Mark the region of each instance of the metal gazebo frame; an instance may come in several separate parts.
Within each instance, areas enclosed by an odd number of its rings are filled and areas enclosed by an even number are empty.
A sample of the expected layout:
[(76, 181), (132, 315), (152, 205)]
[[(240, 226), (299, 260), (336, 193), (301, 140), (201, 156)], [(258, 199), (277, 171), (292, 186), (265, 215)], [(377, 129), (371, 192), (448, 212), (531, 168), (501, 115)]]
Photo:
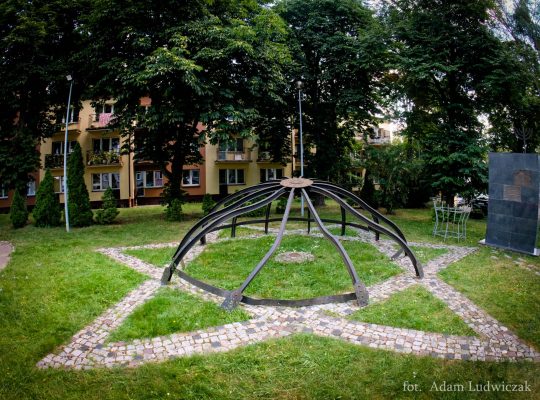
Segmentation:
[[(274, 180), (244, 189), (229, 196), (218, 202), (210, 213), (197, 222), (183, 238), (172, 258), (172, 263), (163, 271), (162, 284), (168, 284), (175, 272), (184, 280), (206, 291), (225, 298), (222, 307), (231, 311), (241, 302), (253, 305), (264, 305), (298, 307), (356, 300), (360, 307), (367, 305), (369, 297), (366, 286), (360, 279), (348, 254), (338, 239), (325, 227), (324, 223), (340, 223), (342, 237), (347, 226), (374, 232), (377, 241), (381, 234), (386, 235), (401, 247), (391, 258), (395, 259), (405, 252), (414, 266), (416, 277), (423, 278), (423, 268), (408, 245), (404, 235), (395, 224), (354, 194), (330, 182), (300, 178), (290, 178), (280, 180)], [(329, 240), (339, 252), (352, 281), (354, 292), (350, 293), (296, 300), (274, 299), (259, 299), (246, 296), (242, 294), (279, 247), (289, 220), (307, 222), (307, 231), (310, 232), (312, 221), (316, 224), (325, 238)], [(177, 267), (183, 264), (183, 259), (188, 252), (197, 242), (206, 243), (206, 235), (214, 231), (231, 228), (231, 237), (236, 237), (236, 226), (258, 223), (264, 223), (264, 232), (268, 234), (269, 222), (282, 221), (273, 245), (240, 286), (236, 289), (231, 291), (214, 286), (192, 277)], [(341, 210), (341, 220), (321, 219), (310, 198), (311, 193), (321, 195), (337, 202)], [(289, 217), (293, 200), (296, 194), (301, 195), (308, 207), (307, 217)], [(271, 205), (273, 201), (288, 195), (283, 218), (270, 218)], [(265, 219), (238, 221), (241, 216), (266, 206)], [(370, 219), (355, 209), (348, 202), (372, 215)], [(361, 222), (347, 222), (347, 212)], [(230, 220), (228, 224), (221, 225)]]

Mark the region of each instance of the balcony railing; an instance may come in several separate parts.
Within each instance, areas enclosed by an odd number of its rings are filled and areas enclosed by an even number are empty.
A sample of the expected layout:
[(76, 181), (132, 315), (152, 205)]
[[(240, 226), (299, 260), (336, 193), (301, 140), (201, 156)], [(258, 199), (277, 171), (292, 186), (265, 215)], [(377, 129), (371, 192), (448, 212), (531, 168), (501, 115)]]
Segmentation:
[(87, 165), (90, 166), (115, 165), (121, 165), (121, 157), (118, 151), (113, 150), (111, 151), (87, 151)]
[(373, 137), (375, 138), (368, 137), (368, 143), (377, 145), (390, 144), (391, 142), (391, 138), (389, 137)]
[(257, 158), (257, 162), (271, 162), (273, 161), (273, 157), (272, 157), (270, 152), (266, 151), (260, 151), (258, 154)]
[[(77, 118), (72, 121), (68, 122), (68, 132), (71, 133), (80, 133), (80, 120), (81, 119)], [(59, 121), (58, 120), (55, 124), (55, 131), (58, 132), (65, 132), (66, 125), (65, 122)]]
[(91, 114), (89, 117), (89, 129), (106, 129), (111, 123), (114, 117), (114, 113), (101, 113), (97, 114)]
[(64, 155), (62, 154), (46, 154), (45, 156), (45, 160), (44, 164), (46, 169), (52, 169), (61, 168), (63, 167), (64, 159)]
[(237, 162), (251, 162), (251, 152), (247, 149), (242, 151), (222, 150), (217, 149), (217, 158), (216, 162), (230, 162), (232, 163)]

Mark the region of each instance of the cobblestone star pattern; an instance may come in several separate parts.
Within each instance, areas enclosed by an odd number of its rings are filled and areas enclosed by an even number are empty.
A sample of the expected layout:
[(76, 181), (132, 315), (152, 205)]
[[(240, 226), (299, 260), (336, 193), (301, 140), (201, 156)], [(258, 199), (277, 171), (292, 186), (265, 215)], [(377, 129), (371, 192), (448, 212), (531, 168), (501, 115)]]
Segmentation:
[[(354, 302), (294, 308), (240, 305), (253, 317), (249, 320), (201, 330), (127, 342), (106, 343), (106, 339), (126, 318), (134, 309), (153, 297), (159, 288), (162, 270), (124, 253), (126, 249), (174, 247), (176, 243), (145, 246), (99, 249), (102, 253), (150, 277), (145, 282), (125, 296), (120, 302), (106, 311), (91, 324), (74, 335), (70, 343), (60, 348), (56, 354), (49, 354), (36, 364), (40, 368), (86, 369), (121, 366), (135, 367), (148, 362), (155, 362), (202, 353), (222, 352), (273, 338), (285, 337), (301, 331), (338, 339), (358, 345), (404, 353), (447, 359), (492, 361), (519, 360), (540, 361), (540, 354), (523, 342), (512, 332), (464, 296), (438, 278), (437, 272), (474, 251), (476, 248), (414, 243), (410, 244), (436, 248), (447, 248), (447, 253), (427, 263), (424, 268), (425, 278), (421, 280), (413, 278), (413, 267), (408, 258), (401, 258), (395, 262), (405, 271), (381, 283), (369, 287), (370, 303), (380, 302), (394, 294), (416, 284), (421, 284), (435, 296), (443, 301), (477, 333), (478, 337), (455, 336), (379, 325), (348, 320), (347, 316), (359, 308)], [(359, 240), (370, 243), (390, 257), (396, 250), (392, 242), (384, 240), (377, 241), (369, 234), (359, 231), (357, 237), (345, 237), (341, 240)], [(203, 299), (221, 303), (222, 299), (201, 290), (177, 278), (170, 284), (180, 290), (195, 294)], [(185, 257), (186, 264), (203, 251), (204, 246), (198, 245)], [(218, 241), (217, 233), (208, 234), (208, 242)], [(294, 230), (287, 234), (306, 234), (301, 230)], [(247, 237), (259, 237), (259, 233)], [(314, 236), (321, 235), (313, 231)]]

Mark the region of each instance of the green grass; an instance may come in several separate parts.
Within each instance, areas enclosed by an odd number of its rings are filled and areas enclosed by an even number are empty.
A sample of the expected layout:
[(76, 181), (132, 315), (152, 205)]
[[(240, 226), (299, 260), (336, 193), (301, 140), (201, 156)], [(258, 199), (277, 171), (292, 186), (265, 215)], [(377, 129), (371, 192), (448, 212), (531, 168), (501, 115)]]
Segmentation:
[(350, 319), (365, 322), (402, 328), (413, 329), (454, 335), (473, 336), (477, 334), (470, 328), (454, 313), (449, 309), (445, 303), (435, 297), (428, 291), (420, 285), (416, 285), (393, 295), (384, 302), (371, 305), (355, 312), (349, 316)]
[[(72, 335), (88, 324), (140, 283), (145, 277), (93, 251), (98, 247), (127, 246), (178, 241), (201, 214), (200, 204), (185, 204), (186, 220), (182, 224), (164, 221), (162, 207), (145, 207), (122, 209), (116, 225), (73, 229), (68, 235), (63, 228), (39, 229), (29, 226), (19, 230), (12, 230), (7, 215), (0, 215), (0, 240), (9, 240), (17, 247), (8, 267), (0, 273), (0, 399), (7, 399), (245, 399), (349, 399), (442, 398), (451, 399), (474, 398), (537, 398), (540, 390), (540, 365), (528, 362), (503, 363), (451, 361), (404, 355), (352, 345), (336, 340), (304, 335), (270, 341), (220, 354), (181, 358), (162, 363), (151, 363), (138, 368), (121, 368), (78, 371), (56, 369), (38, 370), (34, 364), (61, 345), (69, 342)], [(481, 306), (524, 338), (538, 337), (538, 276), (528, 271), (511, 274), (507, 286), (502, 279), (501, 292), (510, 291), (513, 296), (494, 295), (496, 307)], [(464, 383), (502, 382), (521, 383), (528, 381), (532, 388), (532, 393), (440, 393), (429, 392), (433, 382)], [(496, 262), (515, 264), (504, 256), (507, 252), (495, 252), (500, 259), (492, 261), (490, 249), (485, 252), (470, 256), (451, 267), (456, 286), (482, 271), (489, 278)], [(398, 210), (394, 219), (403, 227), (408, 240), (442, 243), (440, 239), (431, 237), (430, 210)], [(481, 280), (470, 289), (474, 295), (489, 298), (492, 289)], [(481, 238), (485, 229), (485, 221), (474, 221), (471, 238)], [(423, 392), (409, 393), (403, 391), (403, 381), (418, 383)], [(523, 291), (523, 305), (515, 304), (516, 287)], [(539, 266), (538, 260), (524, 256), (528, 264)], [(474, 239), (459, 244), (474, 245)], [(527, 319), (521, 315), (528, 309)]]
[(419, 261), (423, 264), (427, 263), (427, 262), (435, 259), (442, 255), (448, 253), (448, 250), (446, 249), (435, 248), (419, 246), (411, 246), (411, 248), (414, 253)]
[(502, 323), (517, 333), (522, 339), (526, 340), (540, 349), (540, 276), (520, 265), (530, 265), (530, 269), (540, 270), (540, 263), (538, 258), (482, 247), (480, 250), (450, 266), (439, 273), (442, 279), (464, 294), (476, 304), (498, 319)]
[(124, 253), (138, 258), (159, 268), (163, 268), (171, 262), (172, 257), (176, 251), (176, 247), (166, 247), (164, 248), (157, 248), (139, 249), (135, 249), (125, 250)]
[[(245, 293), (256, 297), (292, 299), (334, 294), (351, 290), (352, 283), (341, 258), (338, 253), (326, 239), (292, 235), (286, 235), (276, 253), (295, 250), (311, 252), (315, 257), (315, 261), (301, 264), (278, 263), (272, 258), (248, 287)], [(254, 239), (240, 239), (209, 244), (203, 253), (186, 266), (186, 272), (197, 278), (222, 288), (230, 290), (238, 288), (252, 270), (263, 257), (273, 243), (274, 236), (266, 236)], [(356, 242), (344, 242), (344, 246), (351, 258), (361, 279), (368, 285), (379, 282), (400, 272), (399, 268), (390, 262), (387, 257), (380, 253), (372, 245)], [(149, 261), (147, 254), (140, 257)], [(163, 256), (159, 255), (157, 259), (162, 260)], [(156, 254), (153, 249), (150, 254)], [(138, 254), (145, 254), (143, 250)]]
[(108, 339), (109, 342), (130, 340), (140, 338), (150, 338), (180, 332), (187, 332), (230, 323), (244, 321), (250, 319), (249, 315), (240, 309), (229, 312), (224, 310), (214, 303), (206, 301), (192, 295), (169, 288), (162, 288), (156, 296), (139, 307), (131, 314), (118, 329), (114, 331)]

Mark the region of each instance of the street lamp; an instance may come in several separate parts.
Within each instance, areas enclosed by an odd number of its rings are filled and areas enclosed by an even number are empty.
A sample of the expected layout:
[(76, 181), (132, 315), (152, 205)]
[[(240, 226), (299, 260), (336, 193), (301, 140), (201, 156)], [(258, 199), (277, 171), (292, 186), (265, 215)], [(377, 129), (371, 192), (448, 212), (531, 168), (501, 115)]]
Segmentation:
[[(302, 105), (301, 101), (302, 97), (303, 82), (299, 79), (296, 83), (296, 87), (298, 91), (299, 113), (299, 130), (300, 152), (300, 177), (304, 177), (304, 165), (303, 142), (302, 109)], [(304, 216), (304, 199), (305, 198), (301, 197), (301, 216)]]
[(70, 87), (69, 91), (67, 107), (65, 125), (65, 129), (64, 152), (64, 195), (65, 215), (66, 231), (69, 232), (70, 230), (69, 219), (68, 202), (67, 167), (68, 140), (68, 128), (70, 112), (70, 106), (72, 91), (73, 83), (73, 79), (71, 75), (67, 75), (66, 78), (70, 83)]

